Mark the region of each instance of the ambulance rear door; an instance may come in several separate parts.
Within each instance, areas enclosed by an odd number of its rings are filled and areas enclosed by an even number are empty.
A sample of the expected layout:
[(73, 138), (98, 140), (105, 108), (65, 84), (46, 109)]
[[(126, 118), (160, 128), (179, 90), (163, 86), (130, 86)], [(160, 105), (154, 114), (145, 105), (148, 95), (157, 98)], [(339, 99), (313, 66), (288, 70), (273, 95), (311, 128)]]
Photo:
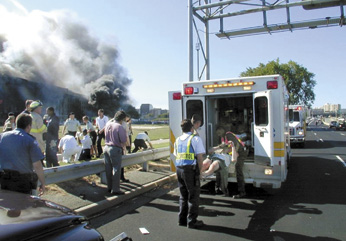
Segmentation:
[(254, 120), (253, 131), (254, 161), (256, 164), (268, 166), (272, 166), (273, 164), (274, 143), (273, 142), (275, 132), (273, 124), (273, 106), (272, 91), (262, 91), (254, 94)]
[[(172, 161), (175, 162), (175, 156), (173, 155), (174, 151), (174, 145), (176, 138), (183, 134), (180, 125), (180, 124), (182, 120), (182, 98), (181, 91), (170, 91), (168, 92), (169, 100), (168, 102), (169, 106), (169, 124), (170, 152), (170, 156)], [(173, 163), (171, 163), (171, 167), (174, 172), (175, 169)]]
[(198, 114), (202, 119), (202, 123), (200, 127), (197, 131), (199, 136), (201, 137), (203, 141), (204, 147), (206, 147), (206, 142), (205, 144), (206, 136), (206, 125), (205, 104), (205, 96), (196, 96), (184, 95), (183, 98), (183, 116), (184, 120), (186, 118), (191, 119), (194, 114)]

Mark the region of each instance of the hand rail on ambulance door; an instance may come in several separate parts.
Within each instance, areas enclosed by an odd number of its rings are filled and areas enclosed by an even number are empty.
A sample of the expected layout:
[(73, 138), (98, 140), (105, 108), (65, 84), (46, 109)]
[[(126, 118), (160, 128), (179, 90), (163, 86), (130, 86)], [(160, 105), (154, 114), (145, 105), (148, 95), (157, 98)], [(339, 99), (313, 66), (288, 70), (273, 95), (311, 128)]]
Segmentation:
[(213, 147), (214, 146), (213, 142), (213, 138), (214, 134), (213, 135), (213, 130), (212, 126), (213, 127), (212, 123), (208, 123), (209, 132), (207, 132), (211, 134), (209, 136), (208, 140), (209, 139), (207, 143), (210, 143), (210, 147)]
[(251, 125), (251, 130), (252, 136), (251, 141), (251, 145), (254, 149), (254, 140), (255, 136), (254, 127), (254, 122), (252, 122)]

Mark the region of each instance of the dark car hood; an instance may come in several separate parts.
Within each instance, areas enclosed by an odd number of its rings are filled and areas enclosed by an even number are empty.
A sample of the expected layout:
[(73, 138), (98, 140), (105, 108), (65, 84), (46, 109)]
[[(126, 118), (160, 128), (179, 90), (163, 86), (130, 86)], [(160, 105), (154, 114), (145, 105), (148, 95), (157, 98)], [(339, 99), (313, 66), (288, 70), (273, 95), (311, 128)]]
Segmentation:
[(28, 239), (56, 230), (73, 225), (77, 225), (85, 221), (84, 217), (77, 215), (71, 210), (67, 208), (45, 200), (43, 200), (37, 197), (19, 193), (4, 190), (0, 190), (0, 240), (10, 240), (16, 239), (19, 237)]

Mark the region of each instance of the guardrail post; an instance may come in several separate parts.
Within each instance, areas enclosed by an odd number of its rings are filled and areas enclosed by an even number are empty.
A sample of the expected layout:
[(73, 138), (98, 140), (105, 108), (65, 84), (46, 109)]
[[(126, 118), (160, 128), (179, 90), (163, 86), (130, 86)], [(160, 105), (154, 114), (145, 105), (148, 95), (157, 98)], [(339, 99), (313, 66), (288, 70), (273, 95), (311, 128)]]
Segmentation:
[(102, 184), (107, 184), (106, 172), (105, 174), (105, 172), (101, 172), (100, 175), (100, 179)]
[(148, 162), (144, 162), (142, 165), (142, 170), (146, 172), (147, 172), (149, 168), (148, 167)]

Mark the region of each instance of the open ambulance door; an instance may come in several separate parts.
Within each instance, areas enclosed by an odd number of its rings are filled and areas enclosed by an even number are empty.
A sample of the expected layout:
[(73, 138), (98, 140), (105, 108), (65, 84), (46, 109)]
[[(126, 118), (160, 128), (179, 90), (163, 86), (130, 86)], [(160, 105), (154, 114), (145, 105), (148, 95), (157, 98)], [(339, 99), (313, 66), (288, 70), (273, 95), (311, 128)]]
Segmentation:
[(254, 94), (254, 116), (253, 135), (254, 157), (254, 162), (259, 165), (272, 166), (274, 149), (274, 136), (273, 113), (273, 106), (272, 91), (262, 91)]
[(206, 147), (206, 142), (205, 144), (206, 136), (206, 124), (207, 126), (205, 111), (205, 97), (203, 96), (190, 96), (187, 95), (183, 96), (183, 116), (184, 120), (186, 118), (191, 119), (194, 114), (198, 114), (202, 119), (202, 122), (200, 127), (197, 131), (199, 136), (200, 136), (203, 141), (204, 147)]
[(176, 138), (183, 134), (180, 126), (182, 119), (182, 96), (181, 91), (170, 91), (168, 92), (169, 98), (169, 130), (170, 148), (171, 170), (175, 172), (175, 156), (173, 155), (174, 151), (174, 145)]

